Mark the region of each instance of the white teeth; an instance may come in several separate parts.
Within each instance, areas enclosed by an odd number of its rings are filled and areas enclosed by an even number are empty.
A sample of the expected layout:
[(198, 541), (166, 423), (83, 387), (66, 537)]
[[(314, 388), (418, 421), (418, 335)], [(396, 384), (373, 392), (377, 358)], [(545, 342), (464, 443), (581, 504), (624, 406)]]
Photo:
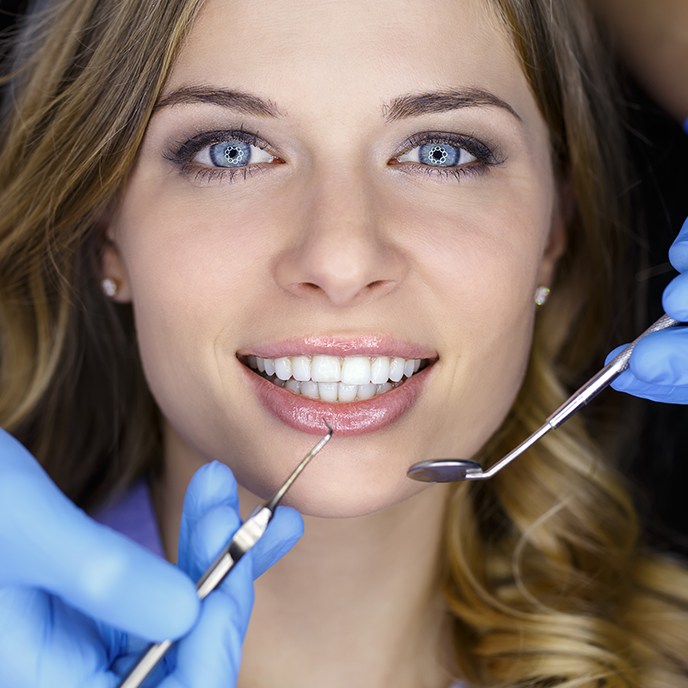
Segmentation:
[(389, 357), (383, 356), (374, 358), (371, 364), (371, 376), (370, 381), (373, 383), (380, 384), (385, 383), (389, 380), (390, 361)]
[(341, 379), (341, 367), (339, 358), (333, 356), (321, 355), (314, 355), (311, 361), (311, 380), (318, 382), (339, 382)]
[(354, 384), (345, 384), (341, 382), (338, 385), (338, 401), (343, 402), (351, 402), (355, 401), (358, 391), (358, 385)]
[(319, 399), (318, 383), (311, 381), (306, 381), (301, 383), (300, 394), (308, 398), (315, 399)]
[(311, 361), (309, 356), (297, 356), (292, 358), (292, 374), (295, 380), (302, 381), (307, 381), (311, 379)]
[(285, 384), (285, 388), (289, 391), (296, 394), (300, 393), (301, 386), (301, 382), (298, 381), (292, 378), (292, 379), (287, 380)]
[(369, 384), (371, 379), (371, 365), (369, 357), (357, 356), (344, 358), (341, 368), (341, 381), (346, 384), (357, 385)]
[(358, 386), (358, 399), (363, 400), (367, 400), (372, 398), (376, 395), (377, 389), (377, 384), (368, 383), (366, 384), (362, 384)]
[(319, 382), (318, 385), (319, 396), (320, 400), (328, 402), (336, 402), (338, 398), (338, 382)]
[(391, 359), (390, 365), (389, 378), (392, 382), (399, 382), (402, 378), (404, 374), (405, 359), (397, 357)]
[[(292, 376), (292, 367), (290, 358), (286, 357), (282, 357), (274, 360), (275, 373), (279, 379), (286, 381)], [(266, 363), (266, 374), (267, 372), (267, 361)]]
[(295, 394), (332, 403), (337, 402), (353, 402), (359, 400), (367, 400), (392, 390), (405, 378), (409, 378), (419, 371), (422, 359), (405, 359), (401, 357), (378, 356), (374, 357), (358, 356), (339, 357), (326, 355), (313, 355), (285, 356), (272, 359), (250, 355), (245, 359), (248, 366), (262, 373), (275, 384)]

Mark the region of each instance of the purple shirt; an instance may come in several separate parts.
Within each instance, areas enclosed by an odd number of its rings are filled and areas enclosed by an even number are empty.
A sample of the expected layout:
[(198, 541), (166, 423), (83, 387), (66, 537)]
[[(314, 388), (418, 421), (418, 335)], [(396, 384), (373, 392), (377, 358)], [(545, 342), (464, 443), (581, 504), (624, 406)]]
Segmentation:
[(161, 538), (152, 504), (149, 487), (145, 481), (139, 481), (125, 494), (103, 506), (94, 516), (95, 520), (117, 531), (161, 557), (165, 557)]

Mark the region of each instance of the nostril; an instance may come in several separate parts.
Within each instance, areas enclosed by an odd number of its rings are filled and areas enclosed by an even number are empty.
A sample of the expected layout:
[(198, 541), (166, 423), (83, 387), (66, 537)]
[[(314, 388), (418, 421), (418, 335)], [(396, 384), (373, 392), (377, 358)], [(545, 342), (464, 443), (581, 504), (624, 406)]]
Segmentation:
[(303, 298), (316, 297), (322, 295), (323, 289), (315, 283), (311, 282), (299, 282), (288, 285), (288, 291)]
[(367, 285), (367, 291), (374, 291), (372, 290), (378, 291), (383, 288), (390, 288), (394, 286), (394, 282), (389, 280), (376, 280)]

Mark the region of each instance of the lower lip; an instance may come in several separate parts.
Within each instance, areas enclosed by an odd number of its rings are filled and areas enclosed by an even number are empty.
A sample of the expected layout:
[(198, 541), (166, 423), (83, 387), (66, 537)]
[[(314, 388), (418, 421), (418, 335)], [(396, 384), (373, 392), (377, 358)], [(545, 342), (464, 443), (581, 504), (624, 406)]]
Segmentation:
[(274, 384), (242, 365), (248, 381), (263, 406), (278, 419), (294, 429), (311, 434), (323, 434), (326, 421), (338, 435), (358, 435), (381, 429), (400, 419), (418, 400), (432, 366), (427, 368), (407, 379), (402, 385), (369, 400), (349, 403), (328, 403), (294, 394)]

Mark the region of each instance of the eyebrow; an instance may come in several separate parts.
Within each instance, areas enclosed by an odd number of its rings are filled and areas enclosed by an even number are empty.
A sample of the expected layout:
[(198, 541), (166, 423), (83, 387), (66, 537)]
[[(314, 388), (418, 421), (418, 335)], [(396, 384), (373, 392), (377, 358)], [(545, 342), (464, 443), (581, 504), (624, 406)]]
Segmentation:
[(467, 88), (465, 89), (451, 89), (413, 94), (409, 94), (394, 98), (387, 104), (383, 106), (383, 114), (387, 122), (418, 116), (429, 113), (436, 113), (471, 107), (491, 106), (503, 109), (520, 121), (523, 120), (518, 114), (508, 103), (489, 91), (478, 88)]
[[(382, 106), (382, 112), (387, 123), (430, 113), (436, 113), (471, 107), (492, 106), (505, 110), (521, 122), (522, 118), (508, 103), (491, 92), (478, 88), (465, 88), (406, 94), (394, 98)], [(155, 106), (155, 111), (165, 107), (182, 104), (206, 103), (237, 111), (244, 114), (262, 117), (279, 117), (284, 116), (274, 103), (247, 92), (206, 86), (187, 86), (175, 90), (163, 97)]]
[(156, 111), (164, 107), (181, 104), (207, 103), (238, 111), (244, 114), (265, 117), (278, 117), (283, 116), (274, 103), (244, 91), (230, 90), (205, 86), (189, 86), (177, 89), (168, 94), (156, 103), (154, 110)]

